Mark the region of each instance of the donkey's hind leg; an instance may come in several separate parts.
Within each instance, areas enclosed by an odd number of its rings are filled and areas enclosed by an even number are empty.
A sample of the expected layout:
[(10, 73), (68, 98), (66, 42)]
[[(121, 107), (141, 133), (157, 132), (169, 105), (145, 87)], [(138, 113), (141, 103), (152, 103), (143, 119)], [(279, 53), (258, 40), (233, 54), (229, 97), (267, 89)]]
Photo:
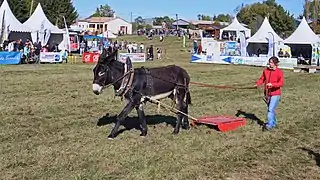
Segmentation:
[(136, 106), (137, 113), (141, 124), (141, 132), (140, 136), (144, 136), (143, 137), (147, 135), (147, 126), (144, 110), (142, 102), (139, 106)]
[[(186, 113), (185, 110), (186, 110), (184, 100), (185, 94), (184, 90), (181, 89), (177, 91), (176, 99), (177, 109), (182, 112), (185, 113)], [(180, 128), (184, 115), (178, 112), (177, 119), (177, 123), (175, 128), (173, 132), (173, 134), (178, 134), (180, 130)]]

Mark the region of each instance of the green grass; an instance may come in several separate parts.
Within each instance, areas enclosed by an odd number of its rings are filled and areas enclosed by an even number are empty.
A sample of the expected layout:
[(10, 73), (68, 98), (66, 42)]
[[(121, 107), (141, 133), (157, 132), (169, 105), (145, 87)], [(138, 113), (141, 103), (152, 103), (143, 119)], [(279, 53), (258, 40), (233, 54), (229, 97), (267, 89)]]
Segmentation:
[[(112, 89), (106, 90), (102, 96), (95, 96), (91, 90), (93, 64), (65, 64), (0, 66), (0, 101), (0, 179), (141, 179), (239, 179), (243, 180), (248, 179), (256, 180), (261, 179), (283, 180), (300, 179), (320, 179), (319, 168), (314, 156), (300, 148), (306, 148), (318, 153), (320, 140), (319, 122), (320, 112), (319, 107), (320, 101), (319, 76), (285, 70), (285, 85), (282, 98), (278, 110), (278, 128), (270, 132), (262, 132), (258, 124), (248, 118), (246, 126), (230, 132), (221, 133), (204, 126), (187, 131), (183, 129), (177, 137), (172, 135), (173, 128), (162, 121), (169, 121), (174, 115), (162, 108), (160, 114), (167, 117), (149, 117), (149, 135), (144, 139), (139, 137), (140, 132), (136, 130), (126, 131), (118, 136), (114, 142), (106, 139), (114, 123), (103, 126), (97, 126), (97, 121), (107, 113), (114, 116), (121, 111), (124, 104), (118, 97), (114, 99)], [(133, 65), (137, 67), (144, 66), (150, 67), (171, 64), (177, 64), (187, 69), (193, 81), (217, 85), (252, 85), (260, 76), (263, 68), (255, 67), (189, 63), (190, 53), (182, 47), (181, 40), (170, 38), (161, 43), (156, 39), (150, 42), (143, 37), (126, 37), (130, 41), (143, 42), (147, 44), (153, 43), (155, 47), (160, 46), (167, 50), (163, 62), (156, 61)], [(233, 90), (205, 88), (191, 85), (192, 104), (190, 114), (196, 117), (207, 115), (235, 115), (240, 110), (253, 114), (265, 122), (266, 107), (262, 99), (262, 90)], [(157, 107), (149, 103), (145, 109), (148, 116), (157, 115)], [(136, 112), (131, 112), (130, 117), (137, 117)]]

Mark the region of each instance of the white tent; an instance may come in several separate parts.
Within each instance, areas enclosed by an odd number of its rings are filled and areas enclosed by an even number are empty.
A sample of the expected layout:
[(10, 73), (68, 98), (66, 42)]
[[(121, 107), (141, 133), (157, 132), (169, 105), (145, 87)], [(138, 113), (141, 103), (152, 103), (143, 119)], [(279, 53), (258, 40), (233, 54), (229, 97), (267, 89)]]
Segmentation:
[(224, 30), (225, 31), (234, 31), (236, 32), (236, 36), (239, 37), (239, 33), (242, 31), (244, 31), (245, 35), (245, 37), (251, 37), (251, 29), (249, 29), (245, 27), (238, 21), (237, 17), (235, 17), (232, 23), (228, 26), (220, 30), (220, 38), (222, 35)]
[[(7, 1), (8, 0), (4, 0), (0, 8), (0, 24), (6, 29), (4, 29), (6, 36), (5, 38), (7, 38), (10, 32), (31, 32), (31, 29), (30, 29), (22, 24), (14, 15), (11, 10)], [(4, 18), (4, 22), (2, 22), (3, 20)]]
[(102, 37), (102, 36), (109, 39), (113, 39), (117, 38), (117, 36), (113, 34), (110, 30), (105, 31), (103, 34), (101, 34), (97, 35), (101, 37)]
[(274, 43), (281, 42), (284, 40), (278, 36), (271, 26), (267, 18), (268, 17), (266, 17), (263, 22), (261, 26), (257, 32), (250, 38), (246, 41), (249, 43), (268, 43), (268, 41), (269, 33), (273, 34), (274, 38)]
[(42, 45), (43, 45), (47, 44), (51, 34), (57, 34), (61, 35), (61, 42), (63, 38), (62, 36), (65, 32), (52, 24), (47, 18), (44, 12), (40, 3), (39, 3), (37, 7), (29, 19), (23, 24), (31, 29), (32, 29), (31, 37), (33, 42), (37, 41), (37, 36), (39, 36), (39, 42), (40, 40)]
[(320, 42), (320, 41), (319, 37), (315, 34), (309, 26), (304, 16), (303, 18), (297, 29), (294, 31), (292, 35), (287, 38), (284, 42), (284, 43), (289, 44), (311, 44), (315, 43)]

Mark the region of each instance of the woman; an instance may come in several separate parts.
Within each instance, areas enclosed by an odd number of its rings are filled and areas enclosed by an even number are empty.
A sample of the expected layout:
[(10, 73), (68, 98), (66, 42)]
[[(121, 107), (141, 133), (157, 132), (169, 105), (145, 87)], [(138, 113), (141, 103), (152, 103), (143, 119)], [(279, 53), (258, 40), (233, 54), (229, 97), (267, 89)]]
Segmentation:
[(260, 78), (257, 82), (255, 86), (257, 87), (263, 84), (265, 85), (264, 88), (265, 97), (266, 103), (268, 107), (268, 122), (266, 123), (264, 129), (269, 130), (275, 127), (276, 125), (276, 120), (275, 111), (278, 105), (280, 99), (281, 93), (281, 88), (284, 84), (284, 79), (283, 72), (278, 68), (279, 60), (277, 57), (271, 57), (269, 60), (268, 67), (263, 72)]

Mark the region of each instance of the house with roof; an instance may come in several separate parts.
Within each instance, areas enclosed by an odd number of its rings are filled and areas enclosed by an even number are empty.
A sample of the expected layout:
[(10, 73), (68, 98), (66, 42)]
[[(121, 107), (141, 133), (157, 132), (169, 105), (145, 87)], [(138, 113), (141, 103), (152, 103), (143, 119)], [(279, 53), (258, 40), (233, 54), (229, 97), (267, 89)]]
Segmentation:
[(120, 32), (119, 31), (124, 33), (125, 34), (132, 34), (132, 24), (121, 18), (117, 17), (91, 17), (83, 19), (78, 20), (78, 21), (75, 25), (80, 28), (94, 32), (98, 31), (98, 33), (102, 33), (108, 31), (114, 33), (112, 34), (117, 34)]

